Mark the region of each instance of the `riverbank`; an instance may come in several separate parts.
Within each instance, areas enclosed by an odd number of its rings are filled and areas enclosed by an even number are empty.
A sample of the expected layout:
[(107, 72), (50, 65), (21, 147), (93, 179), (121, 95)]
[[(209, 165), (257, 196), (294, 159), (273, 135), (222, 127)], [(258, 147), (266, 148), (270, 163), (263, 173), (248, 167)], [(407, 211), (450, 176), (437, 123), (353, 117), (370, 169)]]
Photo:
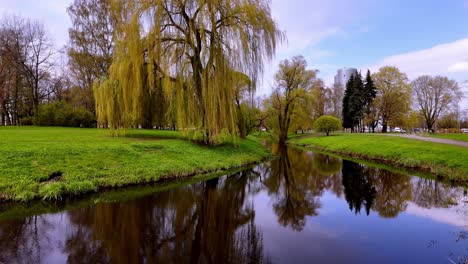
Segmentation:
[(267, 149), (263, 147), (259, 141), (252, 138), (240, 140), (238, 145), (226, 144), (219, 146), (204, 146), (180, 139), (180, 133), (173, 131), (143, 130), (128, 130), (122, 137), (112, 137), (108, 131), (95, 129), (28, 127), (1, 127), (0, 132), (0, 200), (27, 201), (35, 199), (59, 199), (69, 196), (77, 196), (106, 189), (158, 181), (162, 179), (187, 177), (202, 173), (221, 171), (259, 162), (270, 155)]
[(409, 168), (423, 170), (452, 181), (463, 182), (468, 182), (468, 148), (438, 143), (427, 142), (411, 139), (370, 134), (355, 134), (339, 133), (329, 137), (323, 136), (313, 135), (303, 138), (291, 139), (288, 143), (312, 149), (317, 149), (359, 159), (371, 160)]

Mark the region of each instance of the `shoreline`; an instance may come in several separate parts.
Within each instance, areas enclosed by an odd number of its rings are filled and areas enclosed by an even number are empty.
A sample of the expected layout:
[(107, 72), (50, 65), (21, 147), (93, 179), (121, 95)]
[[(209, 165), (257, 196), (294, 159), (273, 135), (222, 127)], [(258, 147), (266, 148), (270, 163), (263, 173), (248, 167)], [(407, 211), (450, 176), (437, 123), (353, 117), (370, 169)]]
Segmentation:
[(0, 163), (8, 165), (0, 167), (0, 204), (11, 202), (28, 202), (41, 199), (53, 201), (132, 186), (163, 182), (167, 180), (191, 178), (210, 173), (222, 174), (229, 171), (259, 163), (272, 156), (260, 140), (253, 137), (241, 139), (236, 143), (227, 143), (215, 146), (205, 146), (178, 138), (179, 132), (159, 130), (133, 130), (121, 137), (112, 137), (97, 129), (48, 127), (15, 127), (6, 129), (0, 128), (0, 138), (4, 139), (0, 144)]
[[(308, 150), (334, 154), (344, 158), (348, 158), (378, 163), (395, 167), (401, 167), (406, 169), (415, 170), (422, 173), (431, 175), (436, 178), (460, 184), (468, 184), (468, 175), (465, 174), (462, 169), (459, 169), (438, 163), (437, 164), (435, 159), (429, 162), (418, 158), (417, 155), (408, 159), (402, 155), (407, 149), (401, 149), (398, 151), (392, 150), (392, 153), (385, 153), (384, 147), (381, 153), (377, 154), (372, 153), (367, 148), (367, 153), (364, 151), (355, 150), (360, 148), (365, 149), (365, 145), (359, 145), (359, 143), (353, 143), (352, 147), (348, 144), (339, 145), (339, 144), (332, 146), (315, 142), (308, 141), (306, 140), (314, 137), (305, 137), (307, 138), (294, 139), (289, 141), (287, 144)], [(318, 137), (322, 139), (325, 137)], [(442, 143), (436, 143), (440, 145)], [(394, 155), (393, 157), (389, 155)]]

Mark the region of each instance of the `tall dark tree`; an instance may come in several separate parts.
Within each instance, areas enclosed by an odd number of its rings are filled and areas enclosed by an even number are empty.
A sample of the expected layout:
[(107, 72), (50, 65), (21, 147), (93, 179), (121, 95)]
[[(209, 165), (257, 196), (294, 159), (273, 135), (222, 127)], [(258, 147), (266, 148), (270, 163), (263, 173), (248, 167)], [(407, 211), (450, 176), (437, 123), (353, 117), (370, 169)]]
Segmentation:
[(365, 122), (374, 133), (375, 130), (376, 125), (377, 127), (378, 118), (371, 118), (375, 116), (373, 112), (374, 110), (373, 103), (375, 98), (377, 94), (377, 89), (372, 79), (371, 75), (370, 70), (368, 70), (366, 76), (364, 87), (364, 93), (365, 95), (364, 99), (365, 105), (365, 120), (367, 120), (367, 122)]
[(350, 100), (352, 92), (352, 90), (354, 86), (354, 75), (352, 75), (348, 81), (346, 85), (346, 87), (343, 99), (342, 115), (343, 121), (343, 127), (346, 128), (352, 128), (353, 124), (352, 123), (352, 118), (350, 109), (351, 105), (350, 104)]
[(361, 128), (361, 122), (364, 112), (365, 94), (363, 81), (360, 72), (356, 75), (352, 75), (346, 86), (345, 95), (343, 99), (343, 128), (350, 128), (353, 133), (355, 131), (356, 127)]
[(362, 79), (361, 73), (351, 76), (346, 86), (345, 94), (343, 100), (343, 124), (344, 128), (350, 128), (352, 132), (356, 131), (363, 132), (366, 124), (365, 118), (371, 111), (373, 101), (376, 96), (376, 88), (373, 82), (369, 70), (367, 73), (365, 83)]

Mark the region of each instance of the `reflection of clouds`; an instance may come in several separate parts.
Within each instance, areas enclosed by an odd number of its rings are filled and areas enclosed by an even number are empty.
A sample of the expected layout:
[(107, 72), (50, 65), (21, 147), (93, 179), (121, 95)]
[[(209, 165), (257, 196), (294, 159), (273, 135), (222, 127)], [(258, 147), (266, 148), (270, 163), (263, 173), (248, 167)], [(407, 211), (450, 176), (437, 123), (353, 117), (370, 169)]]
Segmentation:
[(309, 232), (310, 232), (321, 237), (331, 239), (335, 239), (339, 237), (339, 235), (336, 229), (334, 229), (328, 228), (315, 221), (312, 221), (313, 217), (307, 217), (308, 219), (305, 229)]
[(462, 212), (468, 210), (467, 206), (461, 203), (458, 205), (448, 208), (434, 208), (428, 209), (420, 207), (412, 202), (408, 202), (408, 206), (406, 212), (411, 215), (415, 215), (421, 217), (428, 218), (434, 221), (455, 226), (468, 230), (468, 219), (467, 214)]

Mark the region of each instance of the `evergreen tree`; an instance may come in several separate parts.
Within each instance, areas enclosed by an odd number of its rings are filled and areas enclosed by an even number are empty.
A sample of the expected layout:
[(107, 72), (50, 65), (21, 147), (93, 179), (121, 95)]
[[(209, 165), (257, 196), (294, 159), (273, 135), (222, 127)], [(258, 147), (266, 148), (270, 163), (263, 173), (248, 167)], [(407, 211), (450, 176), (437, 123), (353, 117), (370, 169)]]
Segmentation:
[(352, 75), (348, 81), (346, 85), (346, 87), (343, 99), (342, 115), (343, 117), (343, 128), (352, 128), (352, 120), (350, 99), (352, 94), (352, 91), (354, 87), (354, 75)]
[(370, 105), (376, 96), (377, 94), (377, 89), (372, 79), (370, 71), (368, 70), (366, 75), (366, 79), (364, 87), (365, 93), (365, 104), (367, 109), (365, 110), (368, 110), (369, 105)]
[(365, 98), (364, 84), (362, 80), (362, 76), (359, 72), (356, 77), (355, 75), (353, 86), (353, 87), (350, 99), (352, 122), (352, 131), (354, 131), (354, 128), (359, 127), (358, 131), (360, 131), (362, 120), (364, 114)]
[[(366, 75), (365, 86), (364, 84), (365, 98), (365, 113), (366, 117), (374, 116), (376, 116), (371, 113), (373, 111), (372, 106), (372, 104), (377, 94), (377, 89), (372, 79), (370, 71), (368, 70)], [(375, 128), (378, 120), (375, 120), (375, 118), (367, 118), (368, 122), (369, 120), (368, 126), (372, 128), (372, 132)]]

